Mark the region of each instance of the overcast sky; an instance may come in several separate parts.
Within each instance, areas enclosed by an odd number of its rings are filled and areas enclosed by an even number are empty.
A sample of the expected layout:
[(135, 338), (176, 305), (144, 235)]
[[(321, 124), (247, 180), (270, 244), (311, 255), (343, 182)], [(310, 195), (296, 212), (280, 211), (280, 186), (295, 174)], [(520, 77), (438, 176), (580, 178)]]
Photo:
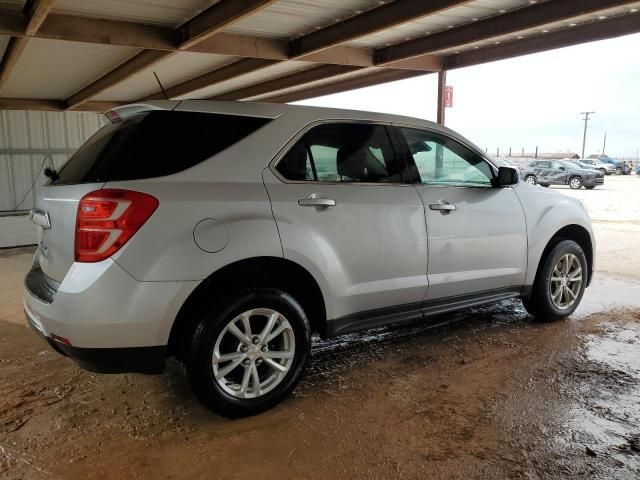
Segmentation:
[[(583, 127), (580, 111), (596, 111), (589, 122), (586, 155), (602, 152), (603, 134), (607, 132), (607, 155), (635, 157), (640, 144), (640, 34), (586, 44), (447, 72), (447, 84), (454, 87), (454, 106), (446, 110), (446, 125), (456, 130), (493, 154), (500, 148), (501, 154), (512, 147), (514, 151), (533, 151), (537, 144), (541, 152), (571, 151), (580, 153)], [(426, 76), (299, 102), (303, 104), (387, 112), (435, 120), (437, 75)]]

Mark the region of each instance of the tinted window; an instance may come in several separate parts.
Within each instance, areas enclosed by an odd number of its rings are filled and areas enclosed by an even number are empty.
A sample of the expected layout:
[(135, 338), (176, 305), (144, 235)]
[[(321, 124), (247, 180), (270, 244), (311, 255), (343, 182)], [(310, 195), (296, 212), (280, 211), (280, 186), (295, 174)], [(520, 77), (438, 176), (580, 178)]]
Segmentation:
[(195, 112), (151, 111), (130, 116), (116, 123), (109, 124), (102, 128), (77, 150), (60, 172), (60, 177), (55, 183), (101, 182), (149, 178), (173, 174), (195, 165), (229, 147), (264, 125), (269, 120), (260, 118)]
[(555, 170), (560, 170), (561, 168), (565, 168), (565, 164), (564, 166), (561, 162), (556, 161), (552, 161), (554, 162), (551, 162), (551, 168)]
[(400, 128), (419, 172), (421, 182), (426, 185), (490, 186), (493, 175), (491, 167), (484, 159), (464, 146), (449, 138), (434, 132), (407, 128)]
[(385, 127), (379, 125), (338, 123), (321, 125), (313, 128), (302, 137), (277, 165), (278, 172), (286, 179), (297, 181), (311, 180), (333, 182), (366, 182), (370, 183), (389, 182), (401, 183), (402, 179), (390, 141)]

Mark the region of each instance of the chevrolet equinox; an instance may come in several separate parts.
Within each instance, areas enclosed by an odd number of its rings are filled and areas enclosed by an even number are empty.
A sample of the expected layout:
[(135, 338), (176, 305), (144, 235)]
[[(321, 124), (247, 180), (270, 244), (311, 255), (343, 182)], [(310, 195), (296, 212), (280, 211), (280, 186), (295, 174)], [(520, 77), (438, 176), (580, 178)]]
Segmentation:
[(48, 170), (49, 179), (29, 216), (39, 227), (39, 245), (25, 283), (24, 309), (29, 323), (53, 348), (92, 372), (162, 373), (168, 356), (176, 356), (185, 366), (194, 395), (209, 408), (230, 418), (259, 413), (283, 400), (299, 382), (309, 357), (312, 332), (324, 338), (518, 297), (532, 316), (547, 321), (569, 316), (577, 307), (594, 271), (594, 238), (589, 217), (579, 200), (519, 180), (516, 170), (496, 162), (456, 132), (424, 120), (374, 113), (287, 105), (193, 100), (156, 102), (120, 107), (105, 114), (109, 122), (76, 151), (59, 172)]

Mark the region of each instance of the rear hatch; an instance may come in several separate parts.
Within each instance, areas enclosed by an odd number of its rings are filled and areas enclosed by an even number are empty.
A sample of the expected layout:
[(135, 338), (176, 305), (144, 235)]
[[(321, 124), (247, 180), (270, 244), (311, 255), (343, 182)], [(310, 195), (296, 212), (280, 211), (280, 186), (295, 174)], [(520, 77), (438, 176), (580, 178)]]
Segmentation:
[(58, 282), (61, 282), (74, 261), (75, 227), (78, 204), (81, 198), (86, 194), (102, 187), (103, 183), (88, 183), (75, 185), (54, 186), (50, 185), (45, 187), (36, 206), (36, 214), (48, 215), (48, 226), (41, 226), (40, 242), (37, 260), (44, 274)]
[(42, 271), (53, 280), (61, 282), (75, 259), (75, 235), (78, 206), (82, 198), (90, 192), (101, 189), (108, 182), (135, 180), (171, 175), (193, 166), (211, 157), (247, 136), (270, 120), (266, 118), (222, 114), (151, 109), (142, 109), (126, 107), (122, 110), (111, 111), (107, 115), (109, 122), (76, 151), (60, 171), (57, 178), (45, 186), (34, 210), (34, 222), (40, 225), (41, 230), (38, 260)]

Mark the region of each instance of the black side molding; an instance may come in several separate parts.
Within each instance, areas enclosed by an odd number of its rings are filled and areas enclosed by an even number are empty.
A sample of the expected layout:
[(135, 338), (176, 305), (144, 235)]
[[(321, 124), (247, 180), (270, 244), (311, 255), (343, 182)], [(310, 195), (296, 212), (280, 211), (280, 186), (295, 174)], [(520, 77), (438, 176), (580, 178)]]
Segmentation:
[(486, 291), (403, 305), (360, 312), (328, 321), (326, 329), (326, 339), (341, 334), (350, 333), (391, 324), (405, 322), (471, 307), (497, 302), (508, 299), (522, 296), (523, 286), (515, 286), (506, 288)]

